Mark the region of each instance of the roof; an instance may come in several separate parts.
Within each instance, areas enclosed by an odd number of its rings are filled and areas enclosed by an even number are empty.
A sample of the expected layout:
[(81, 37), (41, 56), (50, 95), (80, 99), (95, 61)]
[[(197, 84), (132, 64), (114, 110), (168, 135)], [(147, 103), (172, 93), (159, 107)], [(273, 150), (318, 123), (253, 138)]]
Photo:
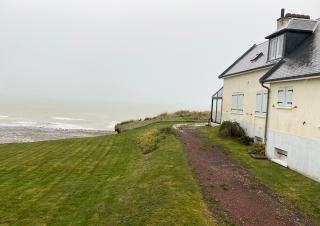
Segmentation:
[(267, 82), (283, 80), (294, 79), (313, 76), (320, 75), (320, 26), (318, 26), (312, 35), (308, 38), (290, 54), (279, 62), (259, 80)]
[(267, 63), (268, 47), (268, 41), (267, 41), (257, 45), (254, 45), (250, 48), (238, 59), (228, 68), (218, 77), (220, 78), (224, 78), (232, 75), (249, 71), (253, 70), (260, 69), (274, 65), (278, 61), (268, 62)]
[(289, 20), (287, 24), (279, 29), (273, 33), (267, 36), (266, 38), (269, 39), (273, 37), (283, 33), (287, 31), (300, 32), (313, 33), (316, 27), (317, 27), (318, 21), (316, 20), (301, 19), (295, 18), (293, 18)]

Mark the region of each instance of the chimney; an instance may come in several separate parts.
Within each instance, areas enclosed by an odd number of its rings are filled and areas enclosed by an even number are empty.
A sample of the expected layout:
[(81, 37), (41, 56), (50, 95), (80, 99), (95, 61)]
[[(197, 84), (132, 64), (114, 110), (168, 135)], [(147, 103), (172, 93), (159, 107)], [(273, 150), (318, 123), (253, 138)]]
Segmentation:
[(277, 19), (277, 30), (278, 30), (283, 27), (288, 23), (289, 20), (290, 19), (285, 16), (285, 10), (283, 7), (281, 10), (281, 14), (279, 19)]

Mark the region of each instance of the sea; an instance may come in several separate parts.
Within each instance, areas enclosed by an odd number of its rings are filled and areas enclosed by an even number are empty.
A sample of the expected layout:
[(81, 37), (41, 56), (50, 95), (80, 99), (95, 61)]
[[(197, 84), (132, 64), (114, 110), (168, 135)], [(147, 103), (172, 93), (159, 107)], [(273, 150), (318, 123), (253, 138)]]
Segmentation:
[(208, 106), (199, 106), (183, 104), (165, 104), (143, 103), (111, 103), (87, 101), (44, 100), (36, 100), (7, 98), (9, 99), (0, 99), (0, 127), (35, 128), (57, 129), (76, 130), (98, 130), (113, 131), (116, 123), (127, 120), (136, 119), (141, 119), (159, 114), (165, 112), (173, 112), (179, 110), (208, 110)]

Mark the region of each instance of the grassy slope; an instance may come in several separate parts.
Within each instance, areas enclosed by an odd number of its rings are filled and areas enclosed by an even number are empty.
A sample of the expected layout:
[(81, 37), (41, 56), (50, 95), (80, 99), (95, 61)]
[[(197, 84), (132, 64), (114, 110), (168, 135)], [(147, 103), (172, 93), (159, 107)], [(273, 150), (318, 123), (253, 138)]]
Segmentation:
[(121, 134), (102, 137), (41, 142), (22, 144), (4, 144), (0, 146), (0, 225), (121, 225), (213, 225), (197, 185), (193, 178), (181, 145), (175, 136), (169, 133), (162, 139), (158, 149), (144, 156), (136, 141), (139, 136), (152, 128), (168, 127), (171, 123), (163, 122), (126, 132)]
[(302, 211), (306, 213), (318, 225), (320, 225), (320, 184), (301, 175), (293, 171), (275, 164), (270, 161), (256, 160), (250, 157), (247, 152), (248, 147), (239, 143), (238, 140), (222, 138), (218, 134), (218, 127), (213, 128), (207, 127), (201, 129), (202, 134), (210, 139), (214, 143), (223, 146), (232, 158), (249, 169), (249, 171), (276, 192)]
[(150, 118), (149, 117), (144, 119), (145, 120), (139, 119), (141, 120), (131, 120), (119, 123), (116, 126), (114, 126), (122, 131), (130, 130), (152, 124), (158, 122), (168, 121), (180, 123), (183, 122), (207, 122), (210, 116), (210, 112), (185, 111), (176, 111), (178, 112), (170, 113), (163, 113), (154, 117)]

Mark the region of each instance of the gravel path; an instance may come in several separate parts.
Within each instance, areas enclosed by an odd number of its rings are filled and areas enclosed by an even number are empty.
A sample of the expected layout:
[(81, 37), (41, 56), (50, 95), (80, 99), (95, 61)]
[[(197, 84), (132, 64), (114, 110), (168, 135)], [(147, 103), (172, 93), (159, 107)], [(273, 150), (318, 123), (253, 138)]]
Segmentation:
[(193, 169), (195, 176), (199, 182), (205, 199), (207, 200), (208, 206), (213, 215), (221, 221), (220, 224), (230, 225), (230, 224), (254, 226), (263, 226), (268, 225), (272, 226), (283, 225), (311, 225), (305, 217), (298, 211), (292, 208), (268, 188), (253, 177), (243, 168), (230, 159), (221, 148), (213, 145), (199, 137), (199, 134), (196, 129), (185, 128), (180, 130), (179, 135), (184, 145), (188, 159)]

